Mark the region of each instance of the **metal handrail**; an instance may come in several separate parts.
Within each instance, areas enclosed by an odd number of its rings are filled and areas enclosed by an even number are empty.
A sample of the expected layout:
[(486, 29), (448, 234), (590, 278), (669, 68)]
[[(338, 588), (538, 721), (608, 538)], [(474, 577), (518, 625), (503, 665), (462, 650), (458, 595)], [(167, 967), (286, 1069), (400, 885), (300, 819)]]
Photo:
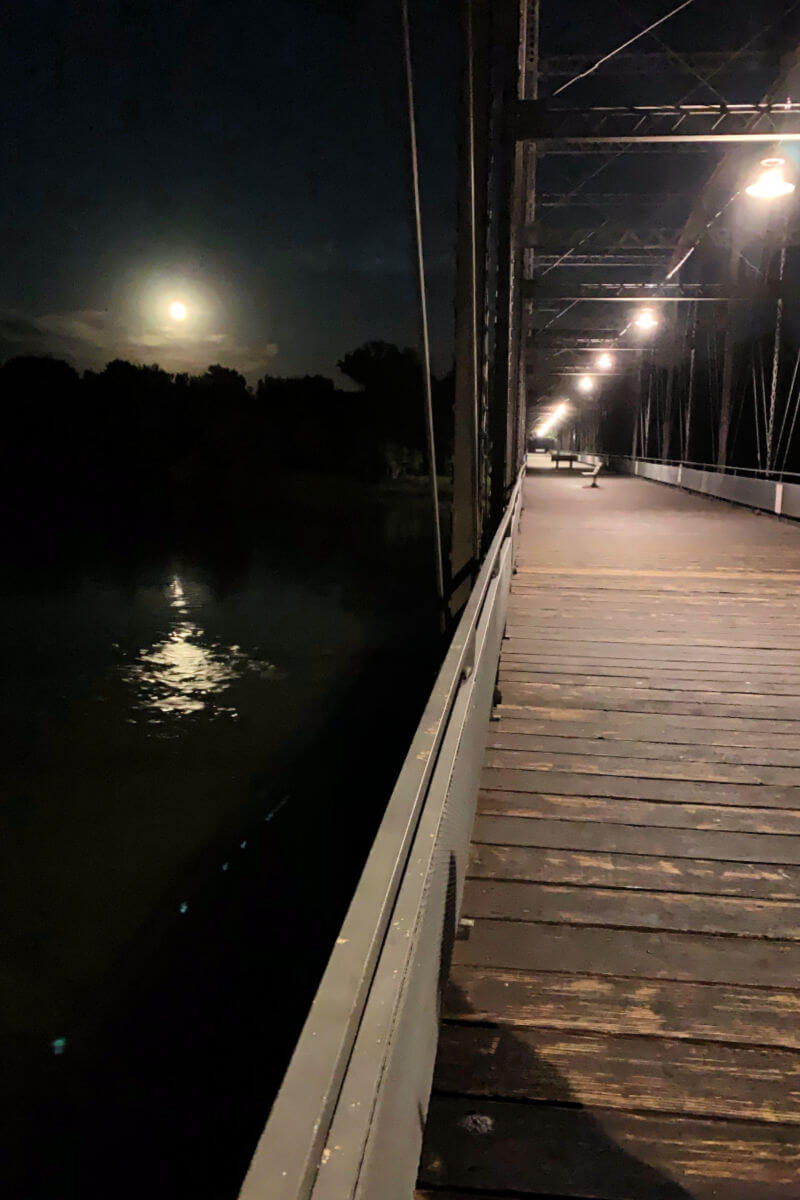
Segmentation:
[(305, 1200), (310, 1195), (387, 932), (419, 822), (462, 681), (471, 674), (474, 664), (476, 631), (499, 564), (506, 538), (511, 535), (520, 506), (524, 468), (519, 474), (508, 505), (495, 534), (422, 715), (354, 895), (240, 1193), (240, 1200)]
[(766, 480), (775, 480), (780, 481), (785, 478), (800, 479), (800, 473), (733, 466), (695, 462), (690, 460), (679, 460), (619, 454), (610, 456), (615, 458), (667, 466), (680, 466), (693, 469), (735, 475), (749, 475)]

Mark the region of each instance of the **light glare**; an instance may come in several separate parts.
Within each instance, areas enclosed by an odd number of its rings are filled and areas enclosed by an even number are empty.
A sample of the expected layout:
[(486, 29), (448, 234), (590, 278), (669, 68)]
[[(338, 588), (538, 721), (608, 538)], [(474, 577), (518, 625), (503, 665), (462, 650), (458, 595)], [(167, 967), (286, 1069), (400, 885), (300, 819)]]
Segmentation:
[(795, 192), (795, 184), (783, 177), (783, 169), (786, 161), (781, 158), (768, 158), (761, 161), (762, 170), (756, 180), (745, 188), (746, 193), (751, 196), (762, 199), (776, 199)]
[(644, 308), (639, 311), (634, 322), (637, 328), (647, 331), (655, 328), (658, 324), (658, 319), (652, 309), (648, 308)]
[(568, 406), (565, 402), (560, 402), (549, 416), (545, 417), (536, 430), (537, 436), (543, 436), (549, 432), (561, 419), (566, 414)]
[(182, 321), (186, 318), (187, 314), (186, 306), (181, 301), (173, 301), (170, 305), (170, 315), (174, 321)]
[(596, 361), (597, 368), (603, 370), (609, 370), (614, 364), (614, 359), (609, 353), (603, 352)]
[(594, 381), (591, 376), (586, 375), (581, 377), (578, 382), (578, 388), (583, 392), (588, 392), (592, 390), (594, 386)]

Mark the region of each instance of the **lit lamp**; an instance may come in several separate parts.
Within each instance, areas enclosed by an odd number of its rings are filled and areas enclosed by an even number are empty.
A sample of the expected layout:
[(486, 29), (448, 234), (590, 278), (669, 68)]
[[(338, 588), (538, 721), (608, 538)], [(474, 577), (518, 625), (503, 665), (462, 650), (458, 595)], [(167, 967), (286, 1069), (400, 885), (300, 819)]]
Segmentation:
[(773, 157), (762, 160), (760, 173), (755, 181), (745, 188), (745, 192), (751, 196), (762, 199), (777, 199), (795, 192), (795, 184), (784, 178), (783, 169), (785, 165), (785, 159), (778, 157)]
[(643, 331), (649, 331), (655, 328), (658, 324), (658, 319), (652, 309), (648, 308), (644, 308), (639, 311), (634, 320), (635, 327)]
[(591, 376), (585, 375), (578, 380), (578, 385), (579, 390), (586, 393), (592, 390), (594, 386), (594, 381)]
[(596, 359), (596, 368), (603, 370), (609, 370), (614, 364), (614, 359), (609, 353), (604, 352)]

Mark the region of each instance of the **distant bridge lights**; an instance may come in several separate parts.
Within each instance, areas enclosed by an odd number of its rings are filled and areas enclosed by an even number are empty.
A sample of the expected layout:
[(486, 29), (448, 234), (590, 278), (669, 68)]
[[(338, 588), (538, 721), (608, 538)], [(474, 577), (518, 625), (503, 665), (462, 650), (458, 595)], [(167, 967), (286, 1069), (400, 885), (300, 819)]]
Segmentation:
[(603, 352), (598, 357), (595, 365), (600, 370), (610, 370), (614, 364), (614, 358), (607, 352)]
[(544, 436), (552, 430), (567, 413), (568, 405), (564, 402), (560, 402), (550, 414), (541, 421), (535, 431), (537, 436)]
[(644, 332), (650, 332), (658, 326), (659, 322), (654, 310), (650, 308), (642, 308), (635, 317), (633, 322), (636, 328)]
[(756, 180), (745, 188), (745, 192), (750, 196), (766, 200), (777, 199), (795, 192), (795, 184), (784, 177), (783, 171), (785, 160), (779, 157), (770, 157), (761, 161), (761, 170)]
[(584, 375), (579, 378), (577, 386), (580, 391), (587, 393), (593, 390), (594, 386), (594, 381), (592, 377), (588, 375)]

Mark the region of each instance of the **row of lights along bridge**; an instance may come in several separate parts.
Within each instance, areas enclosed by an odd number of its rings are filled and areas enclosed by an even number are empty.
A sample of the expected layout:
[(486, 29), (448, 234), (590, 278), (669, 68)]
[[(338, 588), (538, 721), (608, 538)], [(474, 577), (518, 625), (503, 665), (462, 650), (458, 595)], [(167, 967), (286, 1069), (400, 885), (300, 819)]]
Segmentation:
[[(776, 200), (791, 194), (795, 191), (795, 184), (784, 177), (785, 160), (777, 156), (762, 160), (760, 172), (755, 180), (743, 189), (748, 196), (763, 200)], [(542, 418), (535, 431), (537, 436), (545, 436), (553, 432), (568, 414), (570, 405), (565, 401), (560, 401), (555, 408)], [(645, 307), (639, 310), (624, 332), (632, 326), (639, 332), (646, 335), (658, 327), (660, 321), (653, 308)], [(609, 351), (602, 351), (595, 361), (595, 369), (600, 372), (612, 370), (615, 360)], [(577, 386), (579, 391), (586, 394), (594, 390), (596, 382), (594, 375), (586, 374), (578, 377)], [(688, 254), (680, 265), (688, 259)]]

